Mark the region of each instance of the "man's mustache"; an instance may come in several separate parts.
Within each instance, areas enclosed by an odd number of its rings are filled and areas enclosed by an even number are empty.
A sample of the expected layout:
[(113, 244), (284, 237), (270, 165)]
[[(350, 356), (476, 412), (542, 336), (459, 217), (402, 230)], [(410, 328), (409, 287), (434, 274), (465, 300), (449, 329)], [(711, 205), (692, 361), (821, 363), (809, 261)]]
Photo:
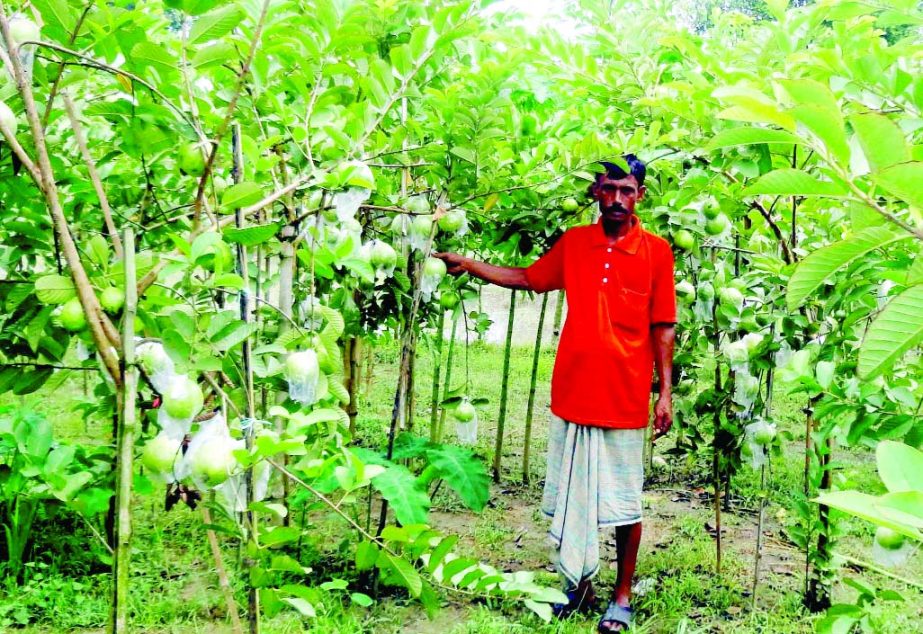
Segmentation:
[(628, 210), (623, 207), (622, 205), (618, 204), (614, 204), (614, 205), (607, 207), (602, 208), (603, 213), (610, 213), (619, 212), (624, 214), (628, 214)]

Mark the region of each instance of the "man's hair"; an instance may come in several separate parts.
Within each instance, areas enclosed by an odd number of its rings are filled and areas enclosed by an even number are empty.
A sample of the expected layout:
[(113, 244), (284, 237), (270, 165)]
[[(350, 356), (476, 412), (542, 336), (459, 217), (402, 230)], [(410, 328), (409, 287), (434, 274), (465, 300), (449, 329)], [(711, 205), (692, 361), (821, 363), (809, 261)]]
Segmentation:
[(594, 188), (603, 176), (616, 180), (622, 179), (630, 175), (635, 177), (639, 187), (643, 186), (646, 174), (646, 166), (636, 155), (629, 153), (622, 157), (630, 170), (627, 172), (620, 166), (608, 161), (600, 161), (599, 164), (603, 166), (606, 171), (597, 173), (595, 177)]

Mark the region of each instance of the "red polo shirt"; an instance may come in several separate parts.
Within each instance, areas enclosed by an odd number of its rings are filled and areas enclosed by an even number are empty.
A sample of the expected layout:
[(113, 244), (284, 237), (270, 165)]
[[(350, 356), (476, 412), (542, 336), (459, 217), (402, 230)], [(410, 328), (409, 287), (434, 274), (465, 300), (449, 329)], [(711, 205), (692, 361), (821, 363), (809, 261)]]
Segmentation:
[(531, 290), (543, 292), (564, 288), (569, 311), (560, 339), (552, 378), (551, 409), (559, 418), (576, 423), (609, 428), (643, 428), (649, 423), (650, 391), (653, 374), (653, 350), (650, 330), (653, 323), (676, 323), (676, 313), (672, 250), (667, 241), (644, 230), (637, 218), (633, 216), (633, 224), (627, 233), (610, 243), (600, 222), (567, 230), (548, 252), (525, 270)]

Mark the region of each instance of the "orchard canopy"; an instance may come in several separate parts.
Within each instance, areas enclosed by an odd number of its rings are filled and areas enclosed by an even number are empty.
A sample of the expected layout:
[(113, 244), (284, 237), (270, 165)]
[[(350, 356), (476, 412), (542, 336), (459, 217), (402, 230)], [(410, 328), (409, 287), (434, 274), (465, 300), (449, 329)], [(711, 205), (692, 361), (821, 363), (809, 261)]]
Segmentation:
[[(432, 404), (415, 402), (414, 361), (423, 344), (442, 353), (445, 325), (483, 333), (488, 321), (471, 278), (450, 279), (432, 251), (456, 251), (509, 267), (530, 264), (568, 227), (593, 221), (596, 209), (586, 192), (599, 163), (634, 153), (648, 164), (647, 194), (639, 212), (645, 227), (673, 244), (679, 309), (673, 458), (704, 456), (700, 476), (714, 479), (715, 499), (741, 469), (787, 451), (806, 465), (799, 526), (790, 538), (808, 556), (809, 603), (826, 608), (835, 574), (830, 507), (846, 510), (912, 541), (922, 538), (923, 485), (895, 476), (923, 445), (919, 348), (923, 333), (923, 13), (917, 0), (581, 1), (552, 3), (545, 19), (522, 19), (508, 2), (376, 0), (2, 0), (0, 18), (0, 395), (50, 398), (84, 376), (91, 387), (73, 414), (116, 422), (84, 449), (51, 441), (57, 422), (3, 414), (0, 436), (19, 452), (0, 453), (0, 463), (35, 479), (19, 458), (42, 462), (41, 496), (75, 509), (112, 544), (114, 628), (125, 627), (133, 495), (164, 486), (174, 503), (206, 504), (244, 545), (250, 627), (285, 608), (314, 616), (306, 568), (286, 549), (310, 534), (289, 511), (297, 495), (333, 510), (356, 538), (340, 556), (355, 563), (363, 589), (395, 584), (433, 608), (444, 589), (518, 601), (545, 619), (561, 595), (520, 572), (505, 572), (454, 552), (455, 539), (429, 527), (430, 496), (440, 480), (475, 512), (487, 504), (489, 477), (481, 458), (494, 458), (494, 477), (500, 481), (506, 382), (494, 454), (459, 446), (477, 443), (477, 419), (497, 396), (471, 393), (471, 376), (435, 379)], [(361, 446), (357, 389), (362, 347), (395, 339), (399, 363), (382, 446)], [(889, 493), (874, 498), (831, 481), (833, 447), (876, 448)], [(773, 377), (801, 398), (809, 413), (799, 445), (772, 422)], [(5, 517), (6, 563), (19, 580), (28, 557), (29, 524)]]

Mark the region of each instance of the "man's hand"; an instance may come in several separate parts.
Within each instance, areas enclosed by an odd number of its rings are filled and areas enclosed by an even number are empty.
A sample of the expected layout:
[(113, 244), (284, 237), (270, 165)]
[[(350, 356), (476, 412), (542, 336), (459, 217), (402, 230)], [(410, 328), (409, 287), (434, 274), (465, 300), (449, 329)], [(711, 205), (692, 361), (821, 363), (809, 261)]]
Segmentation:
[(448, 273), (452, 275), (460, 275), (466, 272), (464, 268), (464, 263), (467, 259), (466, 257), (456, 253), (434, 253), (431, 255), (444, 261), (446, 265)]
[(653, 440), (656, 440), (666, 434), (670, 430), (673, 421), (672, 406), (672, 399), (671, 395), (661, 395), (654, 406), (654, 433)]

